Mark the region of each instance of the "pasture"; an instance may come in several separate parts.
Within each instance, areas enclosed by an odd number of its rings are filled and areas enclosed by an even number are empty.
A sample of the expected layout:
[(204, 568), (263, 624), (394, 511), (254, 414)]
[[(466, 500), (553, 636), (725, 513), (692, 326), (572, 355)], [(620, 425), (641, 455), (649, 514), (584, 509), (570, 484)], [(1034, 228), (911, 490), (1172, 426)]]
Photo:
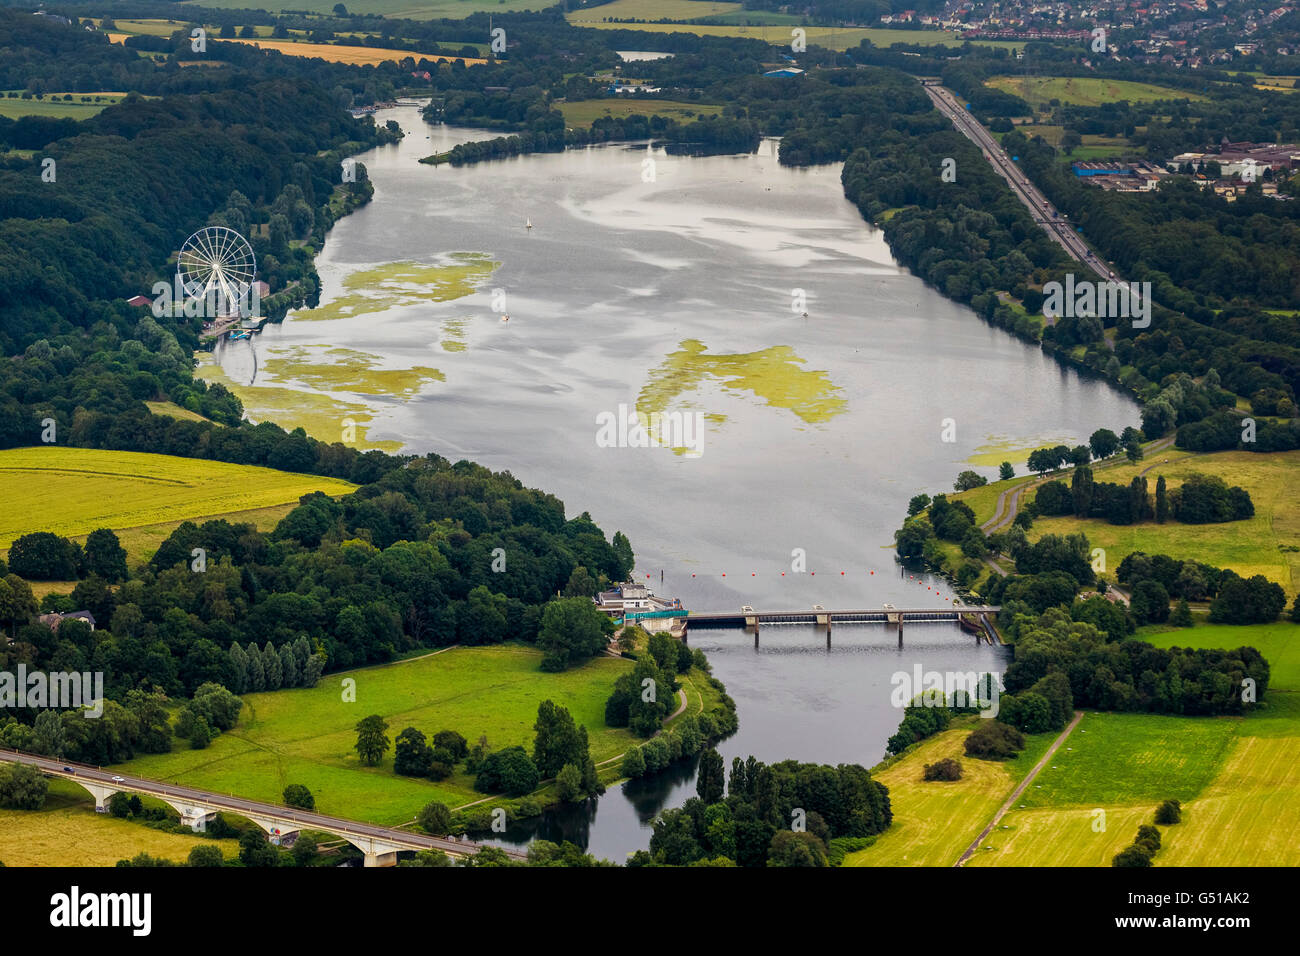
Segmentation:
[(606, 116), (623, 117), (634, 115), (652, 116), (658, 115), (681, 122), (687, 122), (699, 116), (718, 115), (723, 107), (715, 105), (677, 102), (668, 100), (634, 98), (604, 98), (561, 103), (557, 104), (564, 115), (566, 125), (574, 127), (590, 127), (595, 120)]
[(24, 116), (36, 116), (80, 120), (88, 118), (123, 99), (126, 94), (119, 92), (72, 93), (47, 93), (40, 100), (34, 97), (22, 98), (22, 91), (6, 91), (0, 94), (0, 116), (15, 119)]
[[(538, 704), (547, 698), (567, 708), (589, 732), (592, 758), (598, 762), (622, 753), (637, 740), (628, 731), (604, 725), (604, 704), (618, 676), (632, 664), (620, 658), (600, 657), (563, 673), (547, 674), (537, 669), (542, 652), (525, 645), (501, 645), (475, 648), (457, 647), (397, 663), (326, 675), (316, 688), (247, 694), (238, 725), (203, 750), (191, 750), (179, 739), (173, 753), (141, 756), (122, 766), (131, 773), (276, 803), (290, 782), (309, 786), (322, 813), (392, 825), (408, 822), (428, 801), (440, 801), (454, 807), (482, 799), (462, 765), (452, 777), (440, 782), (395, 775), (391, 748), (379, 766), (362, 766), (354, 749), (358, 720), (379, 713), (388, 723), (390, 741), (409, 725), (430, 736), (442, 729), (456, 730), (472, 743), (485, 734), (492, 750), (520, 744), (531, 752)], [(355, 680), (355, 702), (343, 701), (343, 679)]]

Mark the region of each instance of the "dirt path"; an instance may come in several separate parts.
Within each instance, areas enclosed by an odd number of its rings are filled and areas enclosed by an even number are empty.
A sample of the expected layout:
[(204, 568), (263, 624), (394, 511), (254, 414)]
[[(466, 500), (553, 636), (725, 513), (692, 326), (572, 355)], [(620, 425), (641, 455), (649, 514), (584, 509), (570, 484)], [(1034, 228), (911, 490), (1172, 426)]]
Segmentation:
[(1071, 721), (1021, 783), (1007, 799), (991, 821), (967, 849), (954, 865), (958, 867), (963, 866), (980, 846), (983, 841), (1034, 779), (1084, 716), (1083, 711), (1077, 711)]

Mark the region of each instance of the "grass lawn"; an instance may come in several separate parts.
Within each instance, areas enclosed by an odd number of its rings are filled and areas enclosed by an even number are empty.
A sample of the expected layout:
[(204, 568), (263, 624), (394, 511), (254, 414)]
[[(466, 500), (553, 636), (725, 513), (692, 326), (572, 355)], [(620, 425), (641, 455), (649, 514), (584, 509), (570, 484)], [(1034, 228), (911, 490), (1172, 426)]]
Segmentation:
[[(1193, 473), (1217, 475), (1231, 485), (1240, 485), (1250, 493), (1256, 512), (1252, 519), (1217, 524), (1193, 525), (1171, 521), (1163, 525), (1150, 522), (1127, 526), (1112, 525), (1101, 519), (1082, 520), (1071, 517), (1047, 517), (1036, 520), (1029, 536), (1033, 541), (1045, 534), (1085, 533), (1093, 546), (1106, 549), (1106, 564), (1110, 574), (1130, 552), (1162, 553), (1182, 559), (1193, 559), (1219, 567), (1227, 567), (1246, 577), (1259, 573), (1283, 586), (1291, 600), (1300, 582), (1300, 451), (1263, 454), (1235, 451), (1193, 456), (1170, 449), (1134, 465), (1128, 463), (1096, 473), (1098, 480), (1126, 484), (1139, 472), (1151, 466), (1146, 476), (1153, 495), (1157, 479), (1163, 473), (1171, 491)], [(1069, 472), (1062, 479), (1069, 484)]]
[(0, 544), (6, 548), (18, 536), (37, 530), (78, 537), (103, 526), (118, 532), (124, 543), (130, 541), (137, 557), (150, 541), (161, 542), (176, 523), (296, 504), (298, 498), (317, 489), (331, 495), (348, 494), (356, 487), (345, 481), (257, 467), (147, 453), (47, 446), (0, 450), (0, 497), (7, 505), (0, 515)]
[(210, 420), (199, 414), (191, 411), (170, 401), (145, 401), (146, 405), (152, 414), (166, 416), (183, 420), (205, 422)]
[(568, 126), (577, 127), (590, 127), (596, 119), (606, 116), (623, 117), (633, 115), (653, 116), (658, 115), (683, 122), (690, 121), (698, 115), (716, 115), (722, 111), (721, 105), (686, 103), (660, 99), (616, 98), (607, 98), (569, 102), (558, 104)]
[[(888, 786), (894, 817), (891, 827), (870, 847), (847, 855), (844, 866), (950, 866), (954, 864), (1057, 735), (1048, 734), (1029, 737), (1027, 748), (1018, 759), (1006, 762), (977, 760), (965, 756), (962, 744), (978, 718), (968, 718), (961, 724), (936, 735), (873, 777)], [(964, 778), (955, 782), (923, 782), (923, 767), (947, 756), (961, 761)]]
[(1284, 619), (1272, 623), (1240, 626), (1207, 624), (1185, 629), (1172, 629), (1165, 626), (1141, 628), (1134, 637), (1158, 647), (1219, 648), (1255, 647), (1270, 664), (1270, 695), (1275, 691), (1300, 692), (1300, 626)]
[(996, 76), (985, 81), (985, 85), (1023, 99), (1035, 108), (1056, 98), (1063, 104), (1093, 107), (1121, 100), (1136, 103), (1170, 99), (1203, 100), (1202, 96), (1173, 88), (1144, 83), (1091, 77)]
[[(439, 783), (394, 775), (391, 748), (379, 767), (362, 766), (355, 752), (355, 724), (368, 714), (381, 714), (389, 724), (389, 740), (411, 725), (430, 736), (441, 729), (456, 729), (472, 743), (485, 734), (493, 751), (516, 743), (531, 750), (538, 703), (548, 698), (567, 708), (589, 732), (592, 757), (598, 762), (620, 754), (636, 741), (629, 731), (605, 726), (604, 705), (618, 675), (632, 665), (624, 659), (600, 657), (569, 671), (553, 675), (539, 671), (540, 651), (520, 644), (477, 648), (454, 648), (405, 662), (327, 675), (317, 687), (246, 695), (239, 725), (203, 750), (178, 749), (169, 754), (141, 756), (122, 766), (132, 774), (278, 803), (287, 784), (300, 782), (312, 789), (319, 812), (391, 825), (410, 821), (424, 804), (437, 800), (456, 807), (485, 797), (473, 790), (473, 779), (462, 771)], [(355, 702), (343, 702), (341, 688), (343, 677), (355, 679)]]
[(138, 823), (95, 812), (93, 800), (87, 792), (69, 781), (52, 779), (44, 807), (37, 811), (0, 809), (0, 860), (8, 867), (35, 866), (84, 866), (111, 867), (120, 859), (132, 857), (140, 852), (176, 861), (184, 861), (193, 847), (202, 844), (217, 845), (229, 859), (237, 854), (238, 846), (235, 840), (216, 841), (155, 830)]

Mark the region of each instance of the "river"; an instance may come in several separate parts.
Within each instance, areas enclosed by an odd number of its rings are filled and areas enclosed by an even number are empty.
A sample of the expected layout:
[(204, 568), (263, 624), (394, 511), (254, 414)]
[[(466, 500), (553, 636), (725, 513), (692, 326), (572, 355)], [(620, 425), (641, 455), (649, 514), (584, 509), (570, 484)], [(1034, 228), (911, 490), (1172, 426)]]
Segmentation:
[[(250, 411), (337, 441), (339, 429), (385, 448), (469, 458), (560, 496), (571, 514), (587, 511), (609, 533), (622, 529), (637, 550), (637, 576), (696, 611), (759, 608), (942, 606), (951, 595), (941, 580), (901, 576), (892, 558), (892, 536), (913, 493), (948, 489), (964, 467), (993, 477), (1003, 456), (1023, 472), (1026, 448), (1084, 442), (1094, 429), (1138, 424), (1137, 405), (1099, 380), (1072, 371), (931, 290), (894, 261), (882, 237), (842, 195), (839, 166), (780, 168), (773, 139), (752, 155), (681, 158), (644, 144), (605, 146), (456, 167), (419, 165), (418, 158), (491, 133), (425, 124), (413, 108), (376, 114), (402, 123), (406, 139), (360, 156), (376, 186), (373, 202), (334, 225), (318, 261), (323, 302), (244, 342), (222, 343), (204, 374), (235, 386)], [(901, 670), (1002, 670), (1004, 650), (977, 644), (951, 625), (910, 626), (902, 650), (882, 626), (837, 627), (830, 645), (810, 628), (765, 628), (758, 646), (740, 632), (693, 632), (738, 706), (741, 731), (720, 746), (724, 755), (874, 764), (901, 716), (889, 702), (890, 676)], [(693, 769), (625, 785), (588, 807), (557, 813), (514, 837), (563, 834), (616, 861), (647, 843), (649, 819), (693, 793)], [(686, 430), (661, 447), (638, 447), (600, 424), (635, 409), (678, 414)]]

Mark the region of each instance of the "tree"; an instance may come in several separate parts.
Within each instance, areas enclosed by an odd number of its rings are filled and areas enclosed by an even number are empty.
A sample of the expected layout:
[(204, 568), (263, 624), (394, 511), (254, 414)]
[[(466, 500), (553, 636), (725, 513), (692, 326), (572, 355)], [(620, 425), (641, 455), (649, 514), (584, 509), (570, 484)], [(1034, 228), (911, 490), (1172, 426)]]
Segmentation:
[(9, 548), (8, 562), (11, 573), (28, 580), (69, 580), (78, 578), (83, 560), (81, 548), (70, 540), (49, 532), (35, 532), (19, 536)]
[(825, 846), (817, 836), (809, 832), (796, 832), (788, 830), (777, 831), (770, 844), (767, 865), (774, 867), (823, 867), (828, 865)]
[(38, 768), (26, 764), (12, 764), (6, 769), (0, 767), (0, 806), (21, 810), (37, 810), (43, 807), (48, 789), (48, 781)]
[(620, 771), (623, 776), (634, 779), (643, 775), (646, 771), (645, 759), (639, 746), (634, 746), (624, 753)]
[(722, 800), (725, 783), (724, 762), (719, 752), (714, 747), (708, 747), (701, 754), (697, 778), (697, 793), (702, 801), (707, 804), (717, 803)]
[(962, 778), (962, 766), (960, 762), (952, 758), (944, 758), (934, 763), (924, 766), (923, 781), (956, 781)]
[(1071, 500), (1075, 516), (1082, 518), (1090, 515), (1094, 493), (1094, 480), (1091, 468), (1085, 463), (1078, 466), (1074, 471), (1071, 487)]
[(1156, 491), (1155, 518), (1158, 523), (1165, 523), (1168, 519), (1170, 514), (1169, 499), (1166, 480), (1164, 476), (1160, 475), (1157, 481)]
[(427, 745), (425, 735), (414, 727), (407, 727), (396, 738), (394, 752), (394, 771), (402, 775), (423, 777), (428, 775), (433, 758), (433, 750)]
[(363, 764), (372, 765), (379, 765), (391, 742), (385, 733), (389, 726), (380, 715), (371, 715), (358, 722), (355, 728), (359, 733), (355, 747)]
[(110, 582), (121, 581), (127, 577), (126, 553), (115, 534), (110, 529), (97, 529), (88, 535), (84, 548), (85, 567), (88, 572), (96, 574)]
[(1152, 854), (1143, 846), (1134, 843), (1113, 857), (1112, 863), (1113, 867), (1128, 867), (1132, 868), (1143, 867), (1150, 867), (1152, 863)]
[(243, 832), (239, 840), (239, 860), (245, 867), (277, 867), (280, 862), (280, 853), (278, 849), (268, 843), (265, 835), (258, 827), (251, 827)]
[(545, 671), (558, 671), (603, 652), (614, 629), (613, 622), (586, 597), (556, 599), (546, 605), (542, 615), (542, 623), (536, 644), (545, 652), (540, 668)]
[(57, 712), (50, 710), (42, 710), (36, 717), (33, 727), (33, 740), (32, 749), (37, 753), (59, 759), (63, 757), (67, 744), (67, 732), (63, 721)]
[(1143, 459), (1144, 453), (1139, 443), (1135, 441), (1131, 441), (1125, 445), (1125, 452), (1127, 459), (1131, 462), (1136, 462)]
[(543, 778), (555, 777), (565, 765), (570, 764), (580, 768), (587, 756), (575, 722), (567, 709), (547, 699), (539, 705), (537, 718), (534, 725), (535, 737), (533, 755), (533, 761)]
[(1300, 593), (1298, 593), (1294, 601), (1289, 615), (1290, 619), (1293, 623), (1300, 623)]
[(315, 809), (314, 797), (308, 787), (302, 784), (290, 784), (283, 790), (282, 800), (285, 805), (311, 811)]
[(960, 472), (954, 484), (954, 489), (959, 492), (968, 490), (988, 484), (988, 479), (972, 470), (965, 470)]
[(1155, 823), (1162, 825), (1173, 825), (1181, 822), (1181, 803), (1176, 799), (1169, 799), (1162, 802), (1158, 807), (1155, 814)]
[(316, 840), (311, 834), (300, 832), (293, 844), (290, 853), (295, 865), (299, 867), (305, 867), (313, 865), (318, 856), (319, 848)]
[(335, 16), (341, 18), (347, 18), (349, 15), (347, 8), (343, 3), (336, 3), (332, 9)]
[(562, 802), (572, 802), (583, 796), (582, 787), (582, 773), (574, 763), (566, 763), (556, 776), (557, 794)]
[(1172, 626), (1182, 628), (1192, 627), (1194, 623), (1187, 600), (1183, 597), (1178, 603), (1168, 619), (1168, 623)]
[(999, 467), (999, 476), (1000, 480), (1009, 480), (1015, 476), (1014, 466), (1008, 461), (1003, 461)]
[(1104, 428), (1100, 428), (1093, 433), (1088, 441), (1094, 459), (1104, 459), (1113, 455), (1120, 445), (1119, 437), (1111, 430)]
[(189, 738), (191, 749), (206, 749), (213, 737), (213, 733), (205, 717), (200, 715), (194, 718)]
[(1168, 592), (1160, 582), (1153, 579), (1148, 579), (1139, 582), (1133, 587), (1130, 600), (1130, 610), (1139, 626), (1154, 623), (1163, 623), (1168, 620), (1170, 613)]
[(434, 734), (431, 743), (435, 750), (441, 749), (449, 753), (454, 763), (466, 759), (468, 752), (468, 745), (465, 737), (455, 731), (449, 730), (442, 730)]
[(540, 776), (535, 764), (521, 746), (513, 746), (490, 754), (485, 758), (475, 781), (475, 790), (488, 793), (501, 792), (513, 797), (523, 796), (535, 790), (540, 780)]
[(191, 867), (219, 867), (224, 866), (224, 857), (220, 848), (213, 844), (200, 844), (192, 848), (187, 859), (187, 865)]
[(930, 497), (926, 494), (922, 493), (914, 496), (910, 499), (907, 511), (909, 517), (914, 516), (927, 508), (930, 503)]
[(1023, 735), (1017, 729), (996, 719), (980, 720), (979, 726), (965, 739), (964, 748), (967, 755), (981, 759), (1001, 760), (1008, 759), (1024, 749), (1025, 743)]
[(418, 825), (426, 832), (436, 836), (443, 836), (449, 834), (452, 830), (452, 818), (450, 809), (444, 804), (439, 802), (431, 802), (423, 807), (417, 818)]

